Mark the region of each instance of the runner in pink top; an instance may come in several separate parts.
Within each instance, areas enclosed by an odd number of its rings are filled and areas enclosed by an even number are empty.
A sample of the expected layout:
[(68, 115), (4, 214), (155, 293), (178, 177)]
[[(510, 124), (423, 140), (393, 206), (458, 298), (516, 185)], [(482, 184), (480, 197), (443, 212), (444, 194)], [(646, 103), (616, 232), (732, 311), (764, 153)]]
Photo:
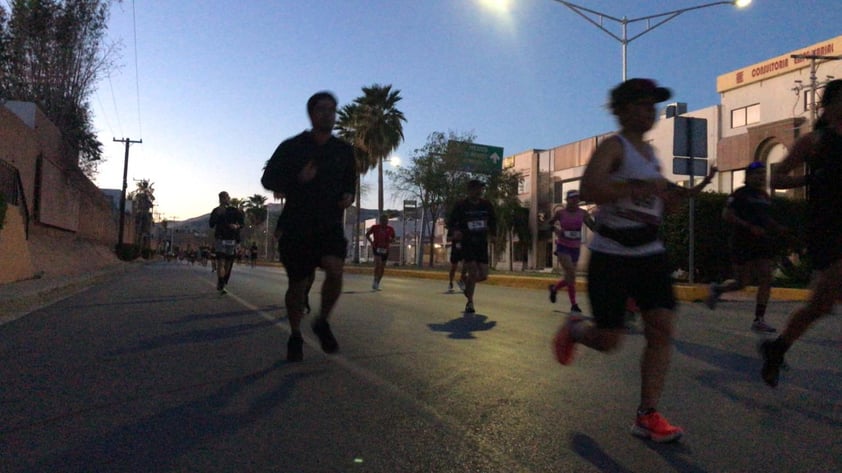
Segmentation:
[(571, 306), (570, 312), (582, 313), (576, 302), (576, 265), (579, 259), (583, 225), (591, 226), (592, 220), (587, 212), (579, 207), (579, 194), (577, 190), (569, 190), (567, 194), (565, 207), (557, 211), (549, 222), (550, 226), (558, 222), (554, 229), (556, 236), (556, 254), (564, 272), (563, 277), (556, 283), (548, 286), (550, 302), (555, 303), (557, 299), (557, 291), (566, 286)]

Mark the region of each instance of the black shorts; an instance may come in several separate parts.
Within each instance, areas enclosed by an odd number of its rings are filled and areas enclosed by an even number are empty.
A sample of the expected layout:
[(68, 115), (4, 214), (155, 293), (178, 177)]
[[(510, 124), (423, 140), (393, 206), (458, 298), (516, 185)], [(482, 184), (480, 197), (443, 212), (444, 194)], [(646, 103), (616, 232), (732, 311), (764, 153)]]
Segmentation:
[(752, 261), (769, 259), (768, 260), (776, 259), (776, 247), (774, 241), (768, 238), (761, 237), (751, 241), (744, 241), (733, 239), (729, 242), (732, 263), (736, 265), (741, 265)]
[(458, 248), (455, 243), (451, 247), (450, 260), (451, 264), (457, 264), (463, 260), (463, 257), (461, 247), (461, 243)]
[(374, 248), (373, 251), (375, 260), (376, 259), (380, 259), (384, 262), (388, 261), (389, 255), (389, 249), (387, 248)]
[(473, 262), (485, 264), (489, 264), (488, 245), (487, 241), (466, 241), (462, 243), (461, 257), (464, 262)]
[(673, 291), (671, 277), (666, 253), (640, 257), (612, 255), (593, 251), (590, 258), (588, 273), (588, 294), (597, 328), (614, 329), (624, 327), (624, 317), (627, 298), (633, 298), (641, 310), (663, 309), (674, 310), (676, 306), (676, 300)]
[(343, 259), (347, 256), (347, 248), (348, 242), (341, 227), (336, 227), (318, 233), (306, 232), (285, 231), (279, 241), (279, 249), (280, 259), (284, 266), (289, 279), (293, 281), (304, 279), (310, 276), (316, 268), (320, 266), (322, 257), (327, 256), (333, 256)]

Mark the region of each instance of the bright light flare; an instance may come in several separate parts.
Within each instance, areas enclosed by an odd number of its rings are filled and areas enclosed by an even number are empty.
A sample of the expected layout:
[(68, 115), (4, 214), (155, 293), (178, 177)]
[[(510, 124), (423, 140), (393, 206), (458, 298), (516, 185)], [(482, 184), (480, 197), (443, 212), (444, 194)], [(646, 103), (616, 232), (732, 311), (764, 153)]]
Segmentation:
[(389, 158), (389, 162), (392, 167), (400, 167), (402, 161), (401, 158), (397, 155), (393, 155)]
[(738, 8), (742, 8), (746, 7), (750, 4), (752, 0), (734, 0), (734, 5)]
[(510, 0), (479, 0), (479, 2), (482, 6), (499, 14), (503, 14), (508, 13), (511, 2)]

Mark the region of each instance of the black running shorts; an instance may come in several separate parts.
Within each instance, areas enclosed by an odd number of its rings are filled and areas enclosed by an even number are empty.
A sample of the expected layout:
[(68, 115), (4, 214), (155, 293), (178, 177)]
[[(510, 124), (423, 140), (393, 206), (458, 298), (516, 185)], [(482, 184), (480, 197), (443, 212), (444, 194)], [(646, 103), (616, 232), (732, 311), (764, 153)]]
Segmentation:
[(597, 328), (616, 329), (624, 327), (624, 318), (627, 299), (632, 297), (642, 311), (657, 309), (675, 310), (676, 301), (673, 291), (671, 277), (666, 252), (642, 257), (613, 255), (592, 251), (590, 259), (588, 273), (588, 294)]
[(307, 278), (315, 269), (321, 265), (321, 259), (325, 256), (334, 256), (344, 260), (347, 255), (347, 248), (348, 242), (340, 225), (317, 233), (309, 232), (286, 231), (281, 237), (279, 243), (280, 260), (284, 266), (290, 280), (295, 281)]

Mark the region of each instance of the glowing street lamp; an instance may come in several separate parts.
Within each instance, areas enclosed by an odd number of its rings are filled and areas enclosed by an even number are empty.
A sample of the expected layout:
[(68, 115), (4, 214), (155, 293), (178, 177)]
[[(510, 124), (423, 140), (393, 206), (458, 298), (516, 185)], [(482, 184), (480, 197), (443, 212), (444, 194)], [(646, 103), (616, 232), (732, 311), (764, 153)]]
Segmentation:
[[(626, 17), (618, 18), (585, 7), (561, 0), (553, 0), (564, 5), (607, 34), (622, 44), (622, 78), (624, 82), (627, 78), (627, 47), (630, 42), (638, 38), (669, 21), (686, 12), (719, 5), (731, 5), (742, 9), (750, 4), (752, 0), (719, 1), (647, 16), (630, 19)], [(649, 22), (656, 19), (655, 25), (648, 25), (642, 32), (631, 37), (628, 36), (628, 24), (644, 21)], [(617, 35), (602, 25), (602, 20), (609, 20), (620, 24), (622, 28), (622, 36)], [(595, 21), (592, 16), (596, 16), (600, 21)]]

